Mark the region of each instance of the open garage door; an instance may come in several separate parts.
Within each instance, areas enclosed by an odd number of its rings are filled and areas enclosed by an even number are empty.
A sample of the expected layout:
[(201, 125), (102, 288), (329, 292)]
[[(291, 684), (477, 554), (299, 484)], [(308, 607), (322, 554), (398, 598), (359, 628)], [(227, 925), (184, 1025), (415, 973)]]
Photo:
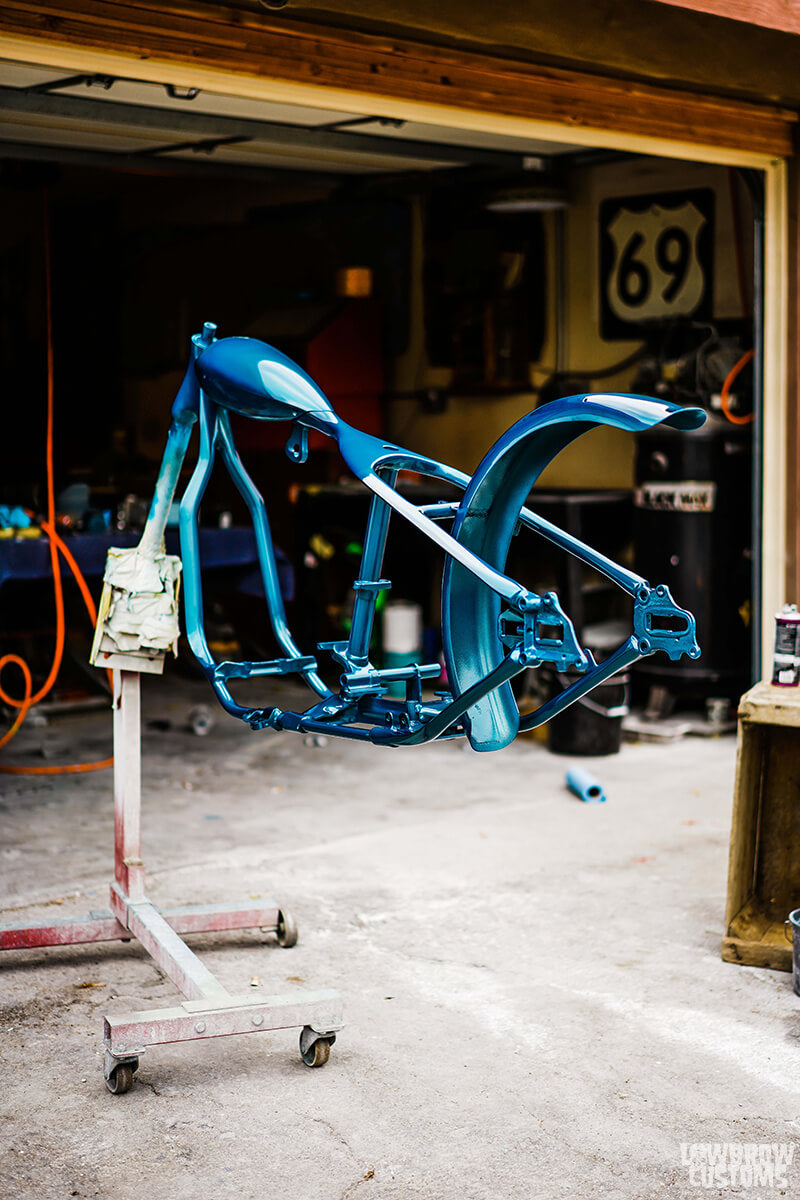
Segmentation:
[[(246, 43), (224, 52), (214, 41), (218, 28), (208, 25), (191, 55), (185, 50), (191, 23), (186, 17), (148, 37), (148, 58), (134, 57), (142, 27), (133, 22), (122, 38), (100, 19), (56, 46), (35, 38), (18, 9), (16, 58), (5, 65), (1, 95), (3, 155), (10, 161), (58, 162), (67, 171), (124, 178), (133, 204), (154, 205), (145, 181), (168, 180), (172, 203), (189, 213), (191, 191), (176, 199), (182, 186), (194, 186), (195, 214), (212, 198), (217, 214), (228, 204), (211, 257), (224, 258), (225, 225), (250, 220), (244, 214), (281, 208), (286, 244), (300, 253), (304, 230), (285, 226), (286, 207), (349, 202), (349, 212), (328, 231), (328, 240), (346, 244), (346, 258), (327, 264), (337, 272), (359, 264), (353, 231), (364, 196), (391, 198), (404, 209), (402, 241), (408, 267), (401, 304), (408, 328), (394, 311), (391, 378), (382, 382), (382, 393), (395, 396), (387, 427), (423, 438), (431, 449), (454, 436), (446, 414), (435, 412), (437, 393), (451, 391), (450, 418), (457, 417), (461, 440), (480, 428), (483, 442), (554, 375), (633, 383), (634, 363), (615, 375), (608, 370), (637, 352), (642, 339), (602, 337), (600, 210), (604, 203), (648, 196), (637, 167), (653, 175), (652, 204), (675, 192), (690, 192), (711, 170), (711, 192), (726, 189), (729, 166), (762, 173), (766, 233), (760, 251), (742, 253), (751, 284), (751, 309), (724, 318), (750, 320), (758, 367), (752, 386), (756, 412), (754, 515), (757, 530), (750, 630), (782, 601), (786, 566), (786, 291), (780, 258), (787, 242), (784, 157), (789, 151), (793, 115), (770, 107), (728, 102), (435, 51), (397, 53), (359, 36), (349, 43), (329, 31), (315, 42), (287, 29), (251, 29)], [(447, 275), (461, 251), (446, 244), (446, 197), (481, 194), (481, 209), (514, 189), (527, 192), (531, 228), (536, 224), (541, 271), (527, 282), (526, 318), (528, 376), (481, 373), (487, 352), (482, 344), (477, 365), (447, 361), (447, 314), (432, 335), (430, 290), (437, 260), (445, 291), (455, 285)], [(314, 323), (308, 312), (279, 330), (273, 303), (230, 310), (241, 331), (308, 343)], [(150, 371), (165, 377), (177, 370), (176, 349), (196, 318), (185, 295), (176, 298), (174, 317), (156, 321), (170, 345), (151, 348)], [(393, 232), (378, 220), (369, 237), (385, 246), (376, 273), (389, 279), (386, 252)], [(123, 361), (119, 386), (122, 405), (144, 412)], [(158, 422), (141, 415), (138, 449), (151, 451), (159, 436)], [(600, 485), (633, 484), (633, 464), (619, 465), (612, 454), (612, 472)], [(247, 276), (247, 232), (229, 244)], [(755, 210), (741, 179), (736, 185), (751, 233)], [(153, 254), (141, 299), (159, 287)], [(725, 200), (723, 222), (729, 252), (733, 200)], [(576, 255), (588, 250), (592, 257), (580, 286)], [(494, 233), (492, 253), (513, 256), (520, 248), (500, 245)], [(756, 657), (769, 641), (769, 629), (753, 637)], [(472, 246), (482, 233), (461, 213)], [(179, 256), (169, 263), (165, 277), (180, 277)], [(191, 278), (195, 295), (202, 294), (203, 270)], [(116, 314), (117, 325), (130, 330), (130, 313)], [(196, 246), (190, 254), (195, 267), (205, 260)], [(762, 464), (767, 463), (770, 487), (764, 488)], [(699, 349), (691, 344), (672, 359)], [(497, 399), (486, 405), (487, 385)], [(245, 190), (233, 200), (232, 184)]]

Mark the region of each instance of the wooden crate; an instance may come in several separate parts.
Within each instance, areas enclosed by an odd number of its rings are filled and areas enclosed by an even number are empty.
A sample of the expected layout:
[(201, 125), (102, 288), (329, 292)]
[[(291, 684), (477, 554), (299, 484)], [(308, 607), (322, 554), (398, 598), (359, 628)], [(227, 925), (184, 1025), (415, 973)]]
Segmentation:
[(730, 850), (725, 936), (722, 943), (722, 959), (753, 966), (792, 970), (792, 948), (784, 933), (784, 922), (790, 911), (800, 907), (800, 688), (779, 688), (762, 681), (745, 694), (740, 703), (735, 791)]

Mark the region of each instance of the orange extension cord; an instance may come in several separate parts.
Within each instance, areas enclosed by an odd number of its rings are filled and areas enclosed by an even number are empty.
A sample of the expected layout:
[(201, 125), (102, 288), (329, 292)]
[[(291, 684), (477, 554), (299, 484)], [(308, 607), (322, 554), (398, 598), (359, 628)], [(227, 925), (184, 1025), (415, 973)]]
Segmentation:
[[(16, 654), (7, 654), (0, 657), (0, 675), (5, 667), (13, 663), (22, 671), (24, 685), (24, 694), (22, 700), (11, 697), (0, 686), (0, 699), (9, 706), (19, 710), (13, 724), (0, 740), (0, 748), (9, 743), (19, 730), (30, 708), (50, 691), (57, 677), (62, 661), (65, 639), (65, 616), (59, 551), (63, 556), (78, 584), (92, 624), (96, 624), (96, 608), (84, 578), (73, 556), (55, 529), (54, 467), (53, 460), (54, 389), (51, 255), (48, 204), (46, 191), (43, 198), (47, 340), (47, 421), (46, 454), (48, 517), (41, 527), (49, 541), (56, 613), (56, 642), (51, 669), (42, 687), (34, 695), (30, 669), (24, 660)], [(97, 762), (56, 766), (25, 767), (0, 764), (0, 773), (42, 775), (81, 773), (107, 768), (113, 766), (113, 757)]]
[(754, 357), (754, 350), (750, 349), (741, 356), (728, 374), (722, 386), (720, 397), (722, 411), (725, 417), (732, 423), (736, 425), (747, 425), (753, 422), (755, 413), (739, 416), (731, 412), (729, 399), (730, 389), (735, 379), (743, 369)]

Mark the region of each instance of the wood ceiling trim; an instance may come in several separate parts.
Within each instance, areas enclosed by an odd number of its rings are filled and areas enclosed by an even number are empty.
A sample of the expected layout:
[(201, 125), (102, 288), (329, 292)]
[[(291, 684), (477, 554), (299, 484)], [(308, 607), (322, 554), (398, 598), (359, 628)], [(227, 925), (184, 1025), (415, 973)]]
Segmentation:
[(384, 101), (396, 98), (560, 124), (565, 130), (600, 130), (738, 150), (780, 158), (792, 155), (796, 113), (786, 109), (545, 66), (534, 65), (374, 35), (298, 23), (209, 4), (158, 6), (147, 0), (60, 0), (0, 0), (0, 34), (131, 55), (135, 59), (190, 64), (248, 76), (354, 91)]

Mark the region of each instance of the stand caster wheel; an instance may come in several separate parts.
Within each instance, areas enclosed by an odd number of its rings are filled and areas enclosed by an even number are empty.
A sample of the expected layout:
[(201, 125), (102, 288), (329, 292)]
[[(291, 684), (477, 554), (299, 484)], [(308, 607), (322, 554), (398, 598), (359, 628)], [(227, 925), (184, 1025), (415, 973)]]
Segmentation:
[(296, 922), (292, 914), (287, 910), (280, 910), (278, 916), (278, 924), (276, 932), (277, 940), (279, 945), (284, 948), (289, 948), (295, 945), (298, 939), (298, 930)]
[(302, 1031), (300, 1037), (300, 1051), (302, 1060), (308, 1067), (323, 1067), (328, 1060), (331, 1047), (336, 1039), (336, 1034), (331, 1034), (326, 1037), (318, 1034), (307, 1025)]
[(123, 1094), (129, 1091), (133, 1084), (135, 1072), (138, 1068), (139, 1062), (138, 1058), (120, 1061), (105, 1073), (105, 1081), (108, 1091), (113, 1094)]

